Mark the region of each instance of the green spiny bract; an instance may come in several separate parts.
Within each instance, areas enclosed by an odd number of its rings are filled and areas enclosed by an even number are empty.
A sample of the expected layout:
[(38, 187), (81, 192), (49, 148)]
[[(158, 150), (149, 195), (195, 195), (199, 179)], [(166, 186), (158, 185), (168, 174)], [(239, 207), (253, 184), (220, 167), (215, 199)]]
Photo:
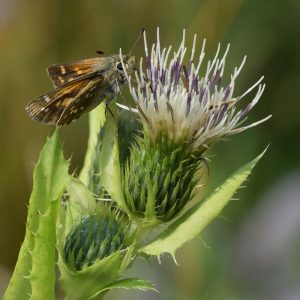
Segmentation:
[(168, 222), (181, 212), (186, 203), (193, 197), (194, 188), (199, 179), (199, 170), (203, 157), (199, 156), (195, 157), (188, 151), (189, 147), (183, 143), (177, 144), (173, 144), (162, 136), (156, 144), (145, 138), (137, 138), (136, 142), (132, 145), (131, 154), (124, 168), (123, 177), (123, 187), (125, 199), (128, 209), (134, 217), (150, 224), (160, 222)]
[(107, 207), (103, 207), (104, 209), (96, 213), (84, 217), (75, 225), (73, 227), (67, 235), (66, 238), (63, 250), (63, 257), (66, 264), (72, 269), (77, 271), (82, 269), (86, 266), (89, 266), (115, 252), (126, 248), (126, 226), (121, 215), (117, 214), (116, 210)]

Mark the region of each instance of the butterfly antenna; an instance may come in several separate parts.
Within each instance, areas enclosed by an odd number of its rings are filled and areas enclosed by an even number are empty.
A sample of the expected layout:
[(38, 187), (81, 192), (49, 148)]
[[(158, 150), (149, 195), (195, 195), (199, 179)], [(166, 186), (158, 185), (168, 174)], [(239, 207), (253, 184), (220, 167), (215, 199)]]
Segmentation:
[(143, 35), (145, 31), (145, 30), (146, 29), (142, 28), (137, 38), (134, 43), (129, 52), (129, 56), (130, 56), (133, 50), (137, 44), (140, 39)]

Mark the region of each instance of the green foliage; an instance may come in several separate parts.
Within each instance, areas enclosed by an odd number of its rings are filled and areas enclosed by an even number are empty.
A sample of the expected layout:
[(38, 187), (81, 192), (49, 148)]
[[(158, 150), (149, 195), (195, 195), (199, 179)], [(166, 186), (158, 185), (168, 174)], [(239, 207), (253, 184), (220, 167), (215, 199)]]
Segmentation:
[(31, 295), (30, 299), (55, 299), (55, 284), (56, 280), (55, 267), (56, 260), (55, 256), (56, 234), (55, 234), (57, 210), (60, 199), (57, 199), (51, 202), (45, 214), (40, 215), (39, 229), (35, 235), (35, 241), (33, 250), (31, 255), (32, 259), (32, 269), (29, 278), (31, 286)]
[[(58, 263), (61, 275), (60, 279), (67, 299), (102, 299), (109, 290), (117, 288), (151, 290), (155, 290), (148, 281), (135, 278), (121, 278), (126, 269), (132, 264), (136, 256), (152, 255), (160, 257), (164, 253), (170, 253), (173, 257), (177, 249), (198, 235), (212, 220), (216, 218), (251, 171), (263, 154), (237, 171), (201, 203), (199, 198), (196, 204), (173, 222), (150, 243), (142, 247), (150, 231), (162, 221), (167, 222), (179, 214), (184, 206), (191, 198), (195, 186), (199, 179), (198, 170), (203, 158), (191, 156), (179, 146), (154, 145), (149, 141), (138, 138), (129, 155), (122, 179), (121, 173), (116, 125), (113, 119), (104, 120), (104, 113), (101, 107), (92, 117), (88, 156), (82, 177), (87, 183), (68, 175), (68, 162), (64, 160), (59, 143), (57, 130), (44, 146), (34, 172), (34, 187), (29, 203), (29, 209), (26, 233), (14, 274), (4, 298), (5, 300), (24, 299), (55, 299), (55, 244), (58, 250)], [(99, 189), (104, 191), (113, 201), (97, 202)], [(101, 120), (95, 121), (101, 115)]]
[(76, 219), (80, 218), (85, 215), (87, 215), (92, 211), (96, 210), (96, 204), (95, 200), (94, 195), (79, 179), (73, 177), (67, 186), (67, 191), (68, 199), (71, 199), (71, 201), (68, 201), (65, 208), (68, 212), (66, 215), (67, 220), (70, 221), (67, 225), (66, 231), (68, 231), (72, 225), (76, 222)]
[(84, 184), (88, 185), (89, 181), (89, 173), (92, 167), (93, 160), (93, 156), (95, 159), (95, 151), (97, 151), (96, 146), (98, 142), (98, 136), (102, 127), (105, 122), (106, 117), (105, 116), (105, 104), (101, 103), (98, 107), (91, 111), (89, 117), (89, 136), (87, 148), (83, 166), (81, 170), (79, 178)]
[(118, 141), (120, 152), (119, 150), (120, 162), (121, 166), (123, 166), (130, 155), (130, 150), (132, 145), (135, 141), (135, 137), (138, 132), (141, 132), (142, 128), (142, 126), (138, 119), (134, 117), (132, 112), (124, 110), (121, 110), (118, 114)]
[(70, 179), (68, 172), (68, 162), (64, 160), (58, 137), (58, 130), (56, 130), (53, 135), (47, 142), (41, 152), (39, 160), (34, 170), (33, 189), (29, 202), (28, 215), (26, 225), (26, 232), (23, 244), (22, 244), (15, 270), (4, 297), (5, 300), (29, 299), (54, 299), (55, 275), (55, 247), (56, 239), (55, 232), (57, 212), (57, 207), (61, 197)]
[(174, 222), (153, 241), (139, 250), (148, 255), (160, 256), (164, 253), (170, 253), (173, 257), (177, 249), (178, 249), (187, 242), (199, 235), (204, 228), (213, 220), (217, 217), (230, 200), (236, 191), (247, 178), (253, 168), (263, 155), (265, 151), (255, 159), (238, 170), (230, 176), (227, 180), (202, 202), (199, 202), (191, 208)]
[(119, 150), (118, 145), (117, 130), (115, 120), (110, 118), (106, 120), (103, 128), (102, 128), (100, 137), (102, 140), (102, 150), (100, 154), (100, 164), (101, 168), (100, 175), (100, 182), (111, 197), (117, 203), (119, 207), (126, 212), (128, 212), (124, 199), (122, 190), (121, 177), (121, 171), (119, 159)]
[[(130, 266), (137, 255), (154, 255), (158, 257), (164, 253), (169, 253), (174, 256), (177, 249), (187, 242), (196, 237), (212, 220), (216, 218), (248, 175), (262, 155), (237, 171), (219, 188), (202, 203), (198, 200), (196, 205), (180, 216), (151, 242), (147, 245), (141, 247), (151, 230), (161, 221), (169, 221), (180, 213), (185, 204), (191, 197), (193, 190), (199, 179), (197, 172), (202, 161), (201, 157), (192, 157), (179, 146), (172, 149), (163, 145), (154, 145), (149, 142), (139, 138), (131, 149), (125, 169), (125, 175), (121, 179), (120, 172), (120, 164), (116, 125), (114, 119), (108, 119), (101, 125), (97, 143), (93, 148), (94, 153), (90, 157), (90, 170), (97, 170), (100, 179), (88, 189), (78, 180), (72, 180), (68, 187), (70, 197), (63, 215), (61, 242), (59, 246), (59, 265), (61, 273), (61, 281), (68, 299), (102, 299), (109, 290), (115, 288), (131, 288), (154, 289), (148, 282), (137, 279), (120, 279), (125, 270)], [(133, 233), (122, 231), (122, 239), (130, 242), (125, 250), (123, 242), (114, 248), (112, 241), (120, 240), (120, 232), (112, 229), (103, 218), (100, 226), (95, 226), (94, 214), (97, 205), (91, 210), (95, 202), (93, 192), (97, 191), (99, 186), (105, 189), (115, 202), (107, 202), (108, 207), (115, 204), (124, 211), (132, 221), (142, 221), (142, 225), (132, 226)], [(98, 256), (101, 242), (105, 243), (106, 254), (102, 251)], [(94, 173), (89, 171), (87, 179), (94, 178)], [(77, 227), (69, 225), (77, 223)], [(119, 189), (123, 183), (123, 190)], [(92, 222), (86, 222), (92, 218)]]
[(73, 271), (68, 268), (64, 263), (60, 263), (61, 278), (62, 285), (66, 293), (67, 299), (77, 300), (88, 299), (102, 299), (103, 295), (105, 292), (105, 287), (110, 285), (113, 282), (119, 277), (119, 269), (122, 263), (122, 256), (120, 251), (119, 251), (103, 259), (96, 262), (93, 265), (86, 267), (80, 271)]
[(157, 291), (149, 281), (143, 279), (135, 278), (127, 278), (117, 281), (103, 289), (103, 291), (108, 290), (120, 288), (127, 289), (131, 289), (148, 290)]
[(126, 206), (124, 202), (121, 185), (121, 175), (119, 159), (118, 138), (116, 125), (116, 121), (110, 115), (107, 119), (105, 105), (103, 102), (89, 114), (89, 137), (87, 150), (83, 167), (79, 177), (83, 183), (87, 185), (92, 191), (99, 196), (103, 196), (104, 191), (108, 192), (111, 198), (118, 203), (119, 207), (126, 211)]
[(64, 206), (60, 210), (60, 220), (58, 228), (58, 237), (59, 266), (61, 274), (61, 282), (68, 299), (101, 299), (108, 290), (102, 291), (106, 285), (114, 283), (117, 279), (131, 263), (135, 252), (132, 247), (122, 250), (125, 246), (125, 232), (128, 222), (123, 223), (122, 213), (111, 206), (114, 202), (96, 203), (95, 197), (102, 197), (103, 193), (98, 193), (99, 190), (108, 193), (105, 197), (112, 198), (119, 204), (118, 200), (122, 199), (121, 187), (118, 191), (118, 185), (121, 186), (120, 179), (120, 172), (118, 148), (115, 121), (109, 118), (105, 121), (105, 113), (100, 106), (96, 113), (90, 113), (90, 134), (87, 153), (84, 167), (80, 177), (83, 181), (73, 178), (67, 188), (68, 195)]

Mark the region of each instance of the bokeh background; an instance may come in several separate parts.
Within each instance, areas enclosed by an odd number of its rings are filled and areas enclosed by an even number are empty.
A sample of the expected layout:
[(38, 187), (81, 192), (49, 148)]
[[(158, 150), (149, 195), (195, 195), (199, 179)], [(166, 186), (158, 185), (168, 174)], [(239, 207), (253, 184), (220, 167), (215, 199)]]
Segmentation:
[[(148, 263), (140, 261), (130, 271), (130, 275), (146, 277), (157, 284), (161, 294), (123, 291), (114, 292), (106, 299), (168, 299), (181, 300), (256, 299), (295, 300), (300, 298), (300, 133), (300, 0), (170, 0), (158, 1), (122, 0), (49, 1), (27, 0), (0, 0), (0, 199), (0, 298), (5, 289), (14, 266), (24, 234), (26, 215), (26, 206), (32, 185), (32, 170), (40, 150), (52, 128), (46, 127), (30, 120), (25, 113), (24, 106), (31, 99), (49, 90), (51, 84), (45, 73), (46, 67), (54, 63), (65, 62), (94, 56), (95, 50), (102, 50), (106, 53), (117, 53), (120, 46), (125, 53), (131, 46), (142, 26), (146, 28), (149, 41), (154, 41), (156, 28), (160, 26), (162, 44), (178, 45), (181, 39), (182, 29), (187, 28), (187, 39), (190, 43), (195, 32), (200, 39), (207, 38), (207, 56), (211, 58), (220, 40), (224, 50), (227, 43), (231, 42), (231, 50), (227, 59), (227, 75), (242, 60), (244, 53), (248, 55), (247, 63), (237, 82), (237, 94), (245, 90), (261, 76), (265, 74), (266, 90), (260, 102), (249, 117), (249, 123), (272, 113), (273, 118), (265, 123), (216, 146), (210, 153), (210, 174), (209, 183), (205, 188), (207, 192), (218, 185), (233, 171), (254, 157), (270, 144), (268, 152), (256, 168), (246, 188), (237, 193), (239, 201), (232, 201), (220, 218), (207, 228), (198, 240), (191, 242), (180, 250), (177, 255), (178, 266), (174, 265), (171, 258), (165, 257), (159, 266), (155, 260)], [(61, 130), (66, 156), (72, 155), (72, 170), (81, 168), (87, 137), (87, 116)], [(138, 58), (143, 54), (143, 46), (141, 42), (133, 52)]]

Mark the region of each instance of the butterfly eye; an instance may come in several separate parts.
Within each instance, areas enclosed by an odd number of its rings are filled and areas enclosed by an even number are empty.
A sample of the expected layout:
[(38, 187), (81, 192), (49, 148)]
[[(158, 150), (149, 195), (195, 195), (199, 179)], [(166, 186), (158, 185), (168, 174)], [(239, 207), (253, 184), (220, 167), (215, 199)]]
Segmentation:
[(118, 70), (123, 71), (123, 67), (121, 62), (118, 62), (116, 65), (116, 66)]

